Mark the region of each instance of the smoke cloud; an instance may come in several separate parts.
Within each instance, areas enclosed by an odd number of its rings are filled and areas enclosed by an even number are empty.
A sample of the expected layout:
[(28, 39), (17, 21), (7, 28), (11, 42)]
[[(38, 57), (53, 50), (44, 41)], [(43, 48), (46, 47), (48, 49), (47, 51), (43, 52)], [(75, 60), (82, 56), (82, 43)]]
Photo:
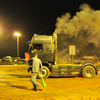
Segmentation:
[(100, 44), (100, 37), (99, 39), (100, 35), (100, 12), (99, 10), (95, 10), (91, 9), (89, 5), (87, 4), (83, 4), (79, 7), (81, 11), (80, 12), (76, 12), (76, 15), (72, 17), (74, 18), (70, 19), (71, 17), (70, 13), (65, 13), (67, 14), (63, 15), (62, 16), (57, 18), (56, 28), (54, 32), (58, 33), (56, 34), (60, 34), (62, 33), (70, 35), (70, 37), (75, 36), (76, 38), (78, 34), (82, 34), (83, 30), (87, 36), (86, 39), (87, 39), (89, 43), (93, 43), (97, 46), (99, 46)]
[[(69, 45), (75, 45), (76, 47), (76, 53), (78, 56), (91, 55), (100, 54), (100, 52), (98, 52), (98, 47), (100, 50), (100, 10), (96, 10), (92, 9), (89, 5), (85, 3), (86, 4), (83, 4), (79, 7), (80, 11), (75, 13), (77, 14), (76, 15), (72, 17), (71, 17), (70, 13), (66, 13), (66, 14), (61, 16), (56, 19), (57, 23), (56, 24), (56, 28), (54, 32), (61, 35), (65, 35), (64, 36), (61, 40), (60, 38), (61, 41), (57, 40), (60, 42), (58, 43), (63, 43), (63, 45), (62, 49), (66, 48), (64, 47), (68, 48)], [(60, 53), (61, 51), (61, 50), (58, 46)], [(68, 54), (68, 49), (67, 52)], [(59, 44), (58, 45), (59, 47)]]

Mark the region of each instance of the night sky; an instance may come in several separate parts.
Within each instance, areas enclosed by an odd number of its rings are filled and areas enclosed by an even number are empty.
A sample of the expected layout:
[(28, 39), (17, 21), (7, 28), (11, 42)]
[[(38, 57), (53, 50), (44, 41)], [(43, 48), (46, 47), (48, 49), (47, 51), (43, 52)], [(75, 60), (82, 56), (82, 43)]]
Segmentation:
[(71, 19), (76, 13), (76, 12), (80, 11), (79, 6), (84, 3), (86, 3), (90, 6), (95, 10), (100, 10), (99, 0), (98, 1), (88, 0), (50, 0), (1, 0), (0, 3), (0, 58), (10, 55), (10, 56), (15, 57), (17, 56), (17, 40), (15, 36), (14, 37), (14, 32), (16, 31), (21, 33), (20, 40), (19, 52), (20, 57), (24, 58), (24, 52), (27, 52), (28, 50), (28, 46), (27, 42), (30, 41), (33, 35), (36, 34), (52, 35), (55, 30), (55, 26), (57, 17), (61, 17), (63, 15), (68, 12), (71, 14)]

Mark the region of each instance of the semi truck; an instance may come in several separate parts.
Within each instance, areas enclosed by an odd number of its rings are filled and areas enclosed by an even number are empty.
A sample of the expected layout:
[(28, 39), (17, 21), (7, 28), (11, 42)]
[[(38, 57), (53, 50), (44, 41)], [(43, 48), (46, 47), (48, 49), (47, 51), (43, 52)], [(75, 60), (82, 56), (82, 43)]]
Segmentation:
[[(82, 64), (84, 63), (76, 64), (73, 63), (69, 64), (71, 63), (63, 64), (57, 64), (57, 34), (55, 33), (54, 32), (52, 36), (42, 35), (34, 35), (31, 40), (32, 41), (29, 41), (27, 42), (29, 46), (28, 50), (28, 54), (29, 54), (31, 58), (35, 52), (36, 53), (38, 54), (38, 58), (41, 59), (43, 67), (42, 73), (39, 71), (38, 77), (39, 79), (41, 75), (44, 78), (48, 78), (50, 76), (71, 76), (80, 75), (86, 78), (91, 78), (95, 76), (96, 75), (97, 75), (98, 70), (99, 70), (97, 65), (95, 65), (92, 63), (86, 63)], [(29, 65), (30, 67), (32, 66), (30, 62), (32, 61), (29, 61)]]

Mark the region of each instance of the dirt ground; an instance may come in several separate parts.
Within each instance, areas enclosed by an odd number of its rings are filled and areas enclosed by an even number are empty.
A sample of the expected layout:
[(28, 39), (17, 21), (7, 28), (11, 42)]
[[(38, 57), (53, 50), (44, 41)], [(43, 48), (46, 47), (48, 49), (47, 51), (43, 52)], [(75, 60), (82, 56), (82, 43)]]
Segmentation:
[(50, 77), (44, 80), (47, 86), (44, 88), (43, 89), (41, 79), (37, 79), (37, 80), (41, 85), (41, 87), (36, 91), (33, 90), (33, 87), (31, 82), (30, 81), (30, 73), (27, 72), (27, 66), (25, 65), (0, 65), (0, 100), (100, 100), (100, 70), (99, 72), (96, 76), (92, 78), (74, 77)]

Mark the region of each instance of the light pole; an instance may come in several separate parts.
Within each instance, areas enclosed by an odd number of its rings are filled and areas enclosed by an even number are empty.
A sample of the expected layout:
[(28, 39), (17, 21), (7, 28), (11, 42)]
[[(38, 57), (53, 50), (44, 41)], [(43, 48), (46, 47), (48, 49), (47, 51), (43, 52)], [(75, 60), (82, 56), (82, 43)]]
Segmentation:
[(19, 37), (21, 34), (17, 32), (16, 31), (15, 36), (17, 36), (17, 57), (19, 57)]

